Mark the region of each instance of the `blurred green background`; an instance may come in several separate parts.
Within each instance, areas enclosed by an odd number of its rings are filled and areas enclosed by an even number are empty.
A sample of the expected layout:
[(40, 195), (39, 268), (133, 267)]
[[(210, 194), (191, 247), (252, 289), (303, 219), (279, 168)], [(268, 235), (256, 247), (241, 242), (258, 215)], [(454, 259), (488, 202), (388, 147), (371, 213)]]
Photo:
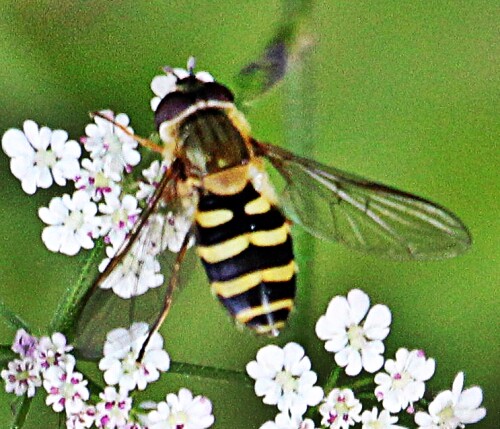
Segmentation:
[[(256, 138), (286, 147), (290, 128), (310, 136), (296, 151), (335, 166), (432, 199), (455, 211), (470, 228), (475, 243), (468, 253), (456, 259), (424, 263), (398, 263), (358, 254), (335, 244), (313, 240), (298, 231), (297, 250), (301, 271), (297, 308), (288, 328), (276, 342), (299, 341), (304, 345), (323, 382), (334, 360), (314, 336), (314, 324), (332, 296), (359, 286), (376, 302), (388, 304), (393, 314), (392, 332), (386, 342), (388, 358), (400, 347), (421, 348), (437, 360), (437, 373), (430, 383), (431, 390), (449, 389), (457, 371), (466, 371), (466, 385), (482, 385), (488, 414), (476, 428), (499, 427), (500, 377), (498, 266), (498, 144), (499, 131), (498, 26), (500, 11), (495, 1), (321, 1), (312, 10), (310, 34), (316, 39), (299, 80), (292, 77), (254, 105), (248, 116)], [(148, 135), (153, 129), (149, 84), (162, 65), (184, 66), (188, 55), (196, 55), (199, 70), (207, 70), (230, 87), (239, 69), (258, 56), (277, 27), (282, 8), (279, 1), (226, 2), (194, 1), (5, 1), (0, 2), (0, 131), (21, 126), (25, 119), (68, 130), (74, 139), (82, 135), (90, 111), (105, 107), (128, 113), (137, 134)], [(28, 197), (9, 171), (8, 158), (0, 152), (0, 297), (32, 326), (44, 331), (68, 285), (75, 281), (88, 255), (71, 258), (46, 251), (39, 237), (43, 228), (36, 209), (64, 191), (55, 187)], [(239, 370), (269, 341), (235, 329), (222, 309), (212, 298), (201, 270), (176, 298), (173, 310), (163, 328), (167, 349), (174, 360)], [(275, 408), (263, 405), (247, 384), (165, 375), (154, 399), (183, 385), (213, 400), (217, 428), (256, 428), (275, 415)], [(11, 395), (0, 393), (0, 427), (7, 427)], [(0, 344), (11, 342), (13, 331), (0, 323)], [(290, 103), (298, 103), (304, 110), (290, 118)], [(31, 418), (45, 409), (38, 397)], [(27, 428), (50, 427), (37, 418)]]

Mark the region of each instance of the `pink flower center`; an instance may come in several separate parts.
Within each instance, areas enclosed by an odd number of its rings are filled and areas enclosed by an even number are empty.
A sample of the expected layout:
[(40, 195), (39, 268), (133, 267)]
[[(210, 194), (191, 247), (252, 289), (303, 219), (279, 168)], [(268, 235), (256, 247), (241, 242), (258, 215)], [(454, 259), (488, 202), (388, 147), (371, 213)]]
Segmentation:
[(109, 416), (103, 416), (100, 421), (101, 423), (101, 427), (106, 427), (109, 422), (110, 419)]

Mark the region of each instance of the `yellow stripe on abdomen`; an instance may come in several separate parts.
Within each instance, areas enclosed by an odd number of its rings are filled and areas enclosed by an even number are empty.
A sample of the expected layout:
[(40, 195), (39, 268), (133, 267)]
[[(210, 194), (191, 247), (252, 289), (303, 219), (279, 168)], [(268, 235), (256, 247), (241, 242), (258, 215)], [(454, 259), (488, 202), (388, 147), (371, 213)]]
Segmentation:
[(254, 327), (253, 328), (255, 332), (262, 335), (266, 335), (271, 334), (272, 336), (276, 336), (278, 335), (280, 330), (282, 330), (285, 326), (285, 322), (283, 321), (278, 321), (271, 324), (266, 324), (258, 325)]
[(242, 323), (246, 323), (250, 321), (255, 317), (265, 315), (279, 310), (286, 309), (291, 310), (293, 307), (293, 299), (282, 299), (282, 300), (271, 302), (267, 302), (255, 307), (245, 309), (235, 314), (235, 318), (238, 322)]
[(199, 255), (210, 280), (212, 291), (238, 323), (242, 323), (257, 333), (276, 335), (284, 325), (292, 308), (295, 295), (296, 273), (289, 223), (279, 209), (264, 196), (255, 190), (252, 182), (248, 181), (246, 187), (231, 194), (226, 190), (220, 193), (215, 189), (206, 190), (200, 197), (196, 218), (196, 233)]
[(196, 222), (201, 226), (205, 228), (210, 228), (224, 224), (231, 220), (233, 217), (233, 213), (231, 210), (223, 209), (218, 209), (220, 210), (215, 210), (196, 213)]
[(235, 279), (224, 282), (218, 282), (216, 281), (212, 283), (212, 292), (217, 295), (223, 298), (227, 298), (239, 295), (248, 291), (257, 286), (262, 282), (287, 282), (292, 278), (296, 271), (296, 265), (293, 259), (290, 263), (284, 266), (270, 268), (257, 271), (241, 276)]
[(287, 239), (289, 234), (289, 229), (288, 224), (284, 223), (282, 226), (276, 229), (267, 231), (261, 231), (253, 232), (249, 234), (249, 242), (255, 245), (263, 247), (266, 246), (273, 246), (284, 243)]
[(239, 254), (251, 244), (262, 247), (276, 246), (285, 242), (289, 235), (289, 229), (288, 224), (284, 223), (281, 227), (268, 231), (257, 231), (241, 235), (225, 241), (221, 243), (210, 246), (198, 246), (197, 250), (200, 257), (208, 263), (216, 263), (235, 256)]
[(244, 208), (245, 213), (249, 215), (260, 214), (265, 213), (269, 211), (271, 207), (270, 203), (264, 198), (260, 195), (259, 197), (252, 201), (246, 204)]
[(239, 254), (249, 246), (249, 241), (247, 235), (240, 235), (224, 242), (210, 246), (198, 246), (197, 249), (198, 255), (205, 261), (209, 263), (215, 263), (223, 261)]

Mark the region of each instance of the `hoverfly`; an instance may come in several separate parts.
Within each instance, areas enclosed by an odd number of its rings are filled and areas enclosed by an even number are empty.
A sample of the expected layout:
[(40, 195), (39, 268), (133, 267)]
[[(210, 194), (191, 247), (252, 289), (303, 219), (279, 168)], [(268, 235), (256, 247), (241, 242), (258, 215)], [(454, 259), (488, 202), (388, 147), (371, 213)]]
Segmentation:
[[(362, 178), (296, 155), (284, 149), (255, 140), (243, 115), (236, 108), (232, 92), (222, 84), (196, 76), (191, 63), (187, 77), (175, 76), (175, 87), (162, 98), (155, 111), (155, 124), (163, 143), (161, 147), (136, 138), (172, 162), (164, 173), (150, 201), (125, 242), (92, 287), (77, 328), (77, 347), (90, 350), (90, 345), (104, 342), (96, 333), (109, 313), (121, 314), (123, 326), (133, 321), (148, 321), (152, 326), (150, 336), (159, 329), (169, 310), (173, 293), (179, 281), (181, 265), (193, 239), (214, 293), (235, 321), (259, 334), (277, 335), (284, 326), (294, 303), (297, 267), (294, 258), (290, 225), (292, 221), (301, 225), (313, 235), (342, 243), (349, 247), (401, 260), (420, 260), (452, 257), (465, 251), (472, 241), (465, 225), (450, 211), (423, 198)], [(173, 214), (187, 223), (179, 251), (174, 253), (162, 247), (163, 262), (171, 267), (170, 278), (165, 282), (164, 289), (140, 290), (141, 277), (146, 269), (145, 255), (164, 241), (165, 235), (169, 233), (167, 217)], [(123, 281), (123, 274), (133, 266), (132, 300), (113, 298), (112, 283)], [(280, 201), (276, 198), (264, 166), (264, 159), (284, 178), (286, 186)]]

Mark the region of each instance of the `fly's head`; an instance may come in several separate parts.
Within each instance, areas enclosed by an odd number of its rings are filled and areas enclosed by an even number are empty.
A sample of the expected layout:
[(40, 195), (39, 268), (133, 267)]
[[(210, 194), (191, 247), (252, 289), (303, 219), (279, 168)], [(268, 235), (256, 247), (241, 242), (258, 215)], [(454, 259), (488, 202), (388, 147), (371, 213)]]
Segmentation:
[(183, 143), (179, 135), (179, 127), (186, 118), (200, 110), (210, 108), (215, 108), (230, 112), (235, 110), (233, 93), (225, 86), (215, 81), (209, 73), (205, 72), (193, 73), (194, 63), (191, 59), (188, 63), (188, 70), (165, 67), (166, 77), (161, 100), (155, 110), (155, 125), (165, 146), (165, 158), (175, 158), (176, 151), (180, 150), (179, 145)]

